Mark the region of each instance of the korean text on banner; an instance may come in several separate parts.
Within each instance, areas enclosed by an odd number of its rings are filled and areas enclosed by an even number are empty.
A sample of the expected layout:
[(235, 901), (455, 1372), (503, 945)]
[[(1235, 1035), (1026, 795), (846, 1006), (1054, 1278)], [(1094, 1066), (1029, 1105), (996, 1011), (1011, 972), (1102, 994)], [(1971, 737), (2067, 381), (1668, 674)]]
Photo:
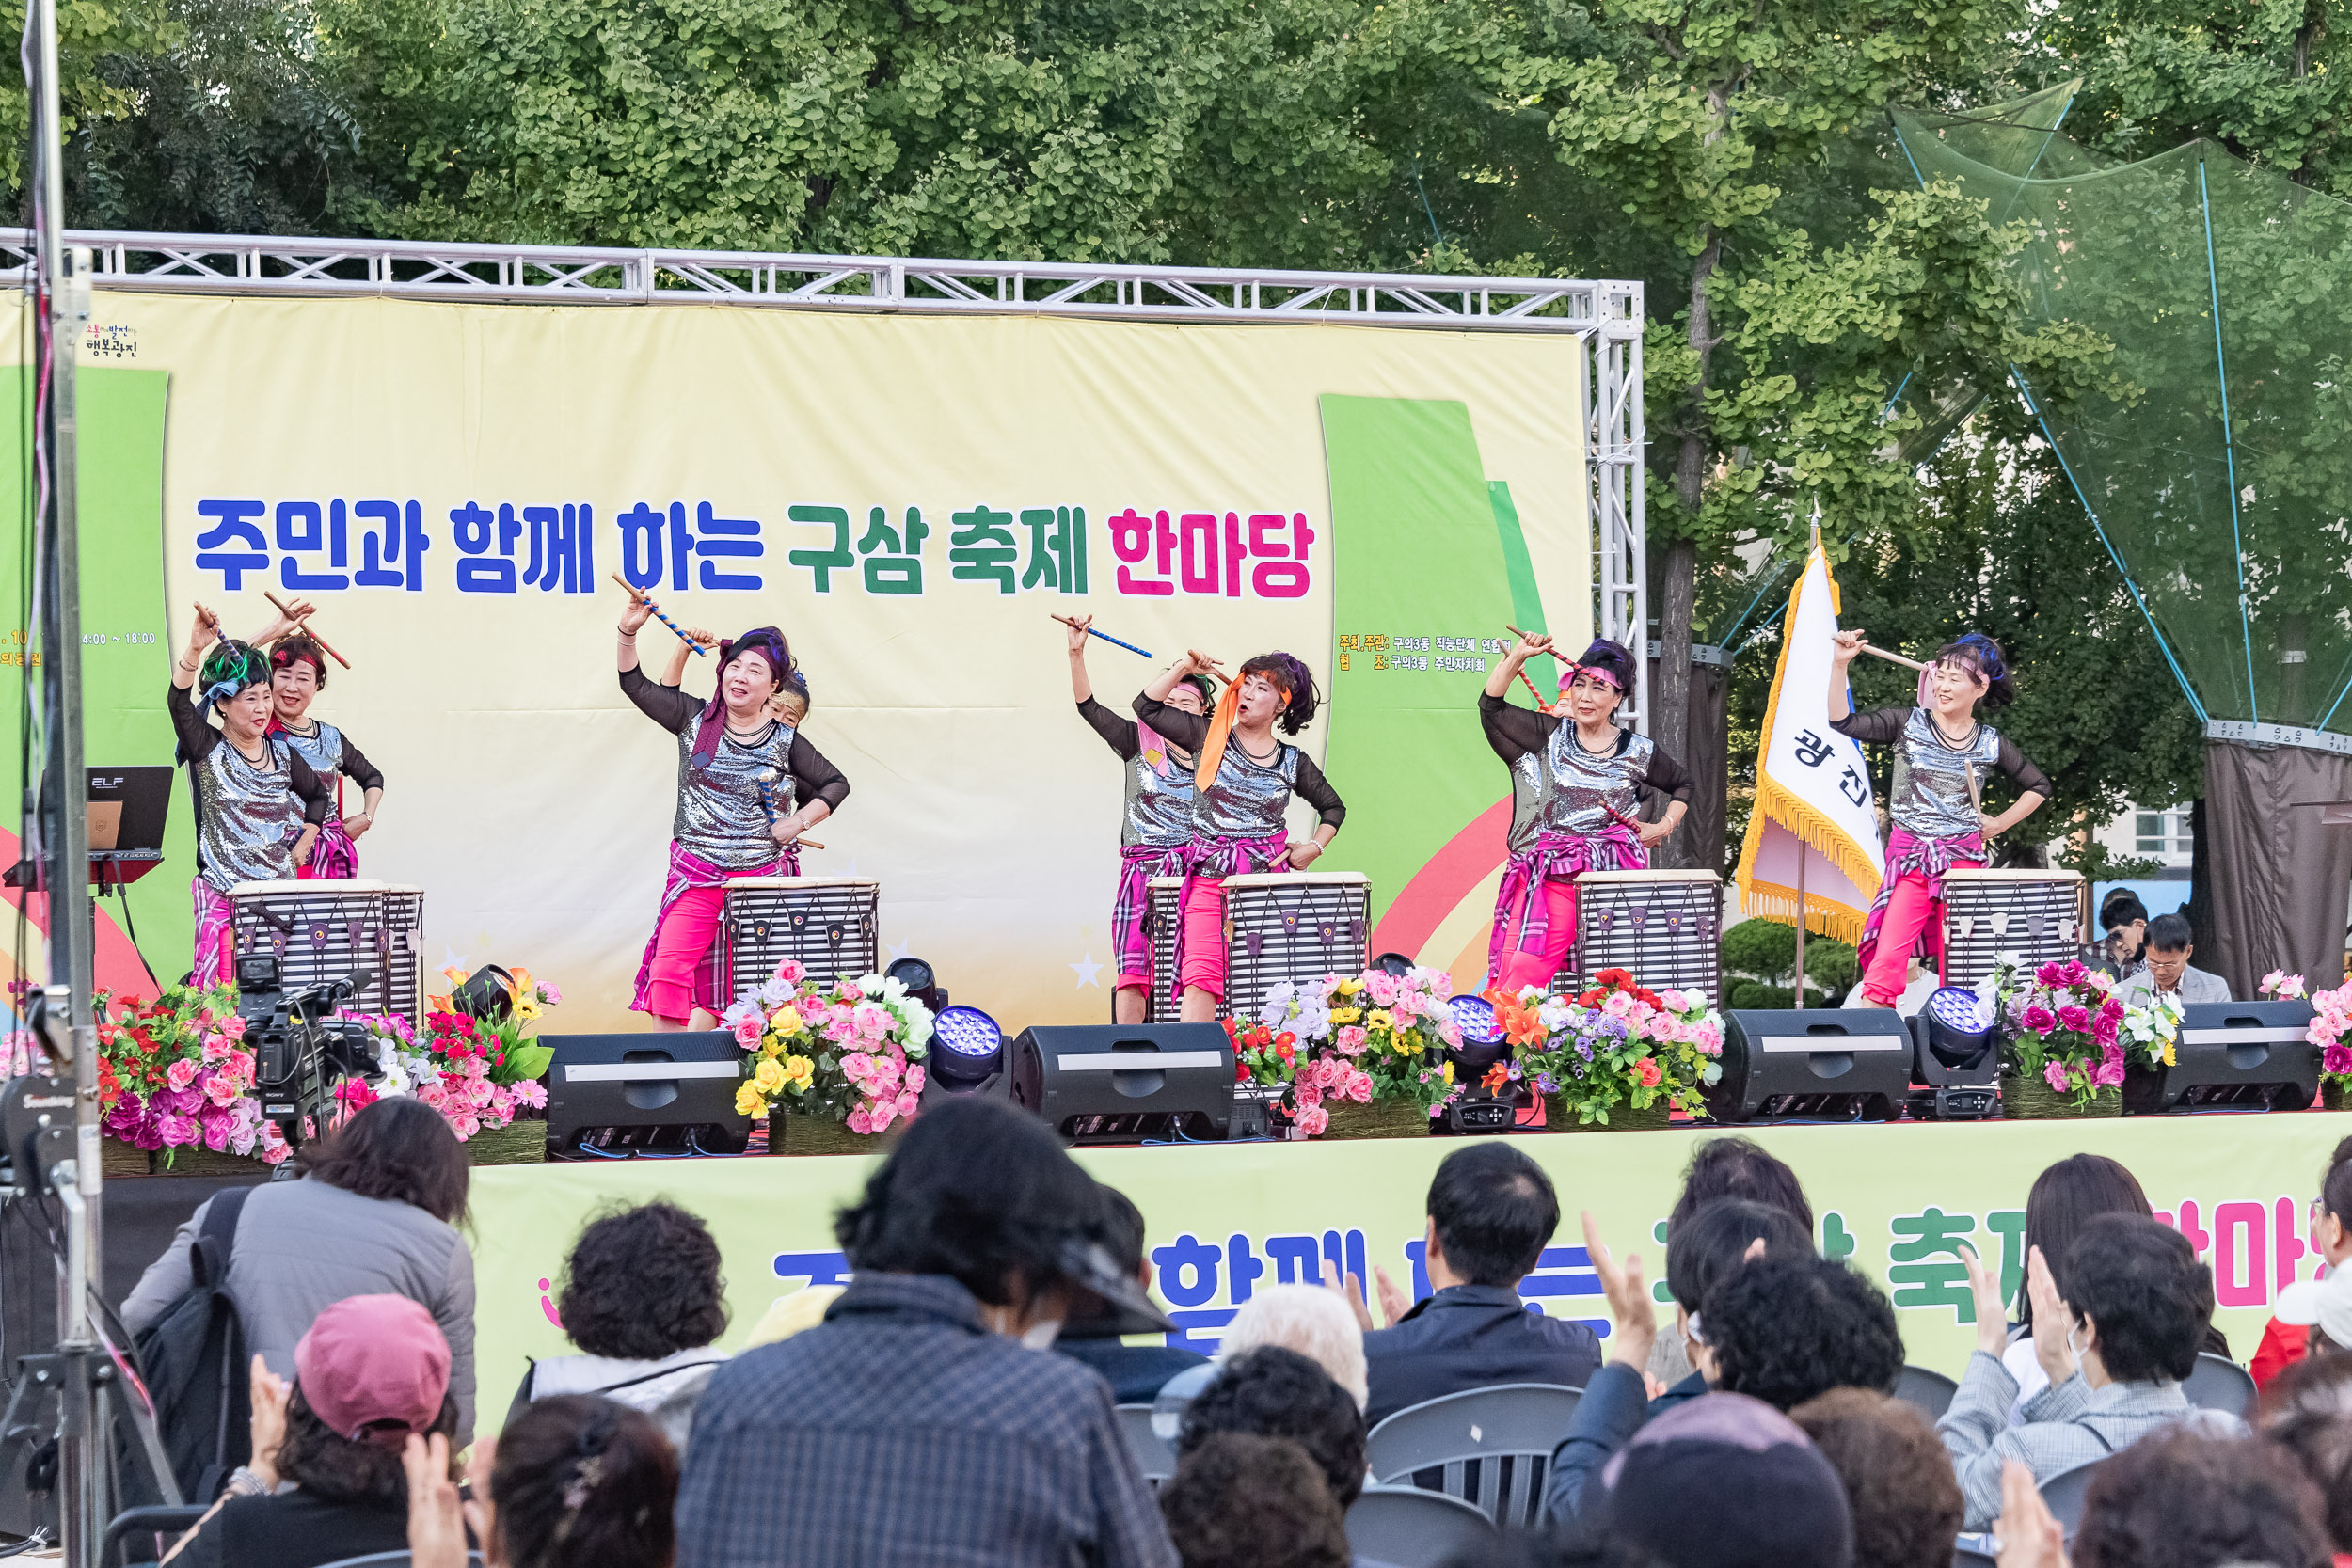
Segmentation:
[(1883, 871), (1883, 855), (1867, 768), (1858, 743), (1830, 728), (1827, 701), (1837, 611), (1836, 587), (1818, 541), (1790, 596), (1757, 766), (1757, 790), (1736, 877), (1746, 909), (1755, 916), (1794, 922), (1799, 911), (1801, 886), (1806, 928), (1850, 942), (1858, 940)]

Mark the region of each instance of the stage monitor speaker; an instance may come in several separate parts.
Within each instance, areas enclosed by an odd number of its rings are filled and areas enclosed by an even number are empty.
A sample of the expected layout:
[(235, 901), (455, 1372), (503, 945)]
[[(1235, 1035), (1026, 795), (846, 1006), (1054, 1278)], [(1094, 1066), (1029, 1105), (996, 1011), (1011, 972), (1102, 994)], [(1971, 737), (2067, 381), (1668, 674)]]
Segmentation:
[(640, 1154), (739, 1154), (748, 1141), (751, 1119), (734, 1108), (743, 1052), (730, 1032), (704, 1032), (541, 1036), (553, 1053), (547, 1079), (548, 1140), (555, 1156), (616, 1157)]
[(2315, 1010), (2306, 1000), (2199, 1004), (2185, 1006), (2172, 1066), (2130, 1073), (2125, 1083), (2125, 1114), (2153, 1114), (2213, 1107), (2278, 1110), (2306, 1109), (2317, 1096), (2321, 1049), (2305, 1037)]
[(1194, 1023), (1030, 1027), (1013, 1040), (1010, 1068), (1012, 1103), (1042, 1117), (1065, 1141), (1077, 1144), (1226, 1139), (1234, 1115), (1234, 1060), (1232, 1042), (1218, 1023)]
[(1894, 1119), (1908, 1098), (1913, 1053), (1912, 1037), (1902, 1019), (1885, 1009), (1816, 1009), (1812, 1010), (1738, 1010), (1726, 1013), (1721, 1080), (1704, 1092), (1708, 1108), (1718, 1121)]
[(1923, 1119), (1987, 1119), (1996, 1109), (2000, 1053), (1996, 1005), (1970, 990), (1947, 987), (1933, 991), (1917, 1015), (1907, 1021), (1914, 1044), (1910, 1105), (1914, 1116)]

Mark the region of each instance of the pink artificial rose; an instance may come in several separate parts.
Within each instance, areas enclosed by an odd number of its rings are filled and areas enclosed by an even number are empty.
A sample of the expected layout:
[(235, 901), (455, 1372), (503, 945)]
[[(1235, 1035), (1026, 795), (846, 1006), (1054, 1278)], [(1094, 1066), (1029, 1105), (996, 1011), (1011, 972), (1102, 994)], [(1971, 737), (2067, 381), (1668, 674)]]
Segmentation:
[(2090, 1014), (2083, 1006), (2071, 1005), (2058, 1009), (2058, 1020), (2061, 1027), (2071, 1032), (2085, 1032), (2090, 1027)]
[(206, 1036), (201, 1050), (201, 1061), (207, 1065), (216, 1065), (227, 1060), (231, 1048), (228, 1037), (215, 1032)]
[(1359, 1073), (1347, 1086), (1346, 1097), (1355, 1103), (1368, 1103), (1372, 1096), (1373, 1083), (1369, 1073)]
[(2036, 982), (2043, 987), (2056, 988), (2065, 983), (2062, 966), (2053, 962), (2042, 964), (2035, 972)]
[[(204, 1093), (213, 1105), (225, 1108), (230, 1105), (240, 1097), (241, 1087), (231, 1079), (223, 1074), (215, 1073), (205, 1085)], [(368, 1091), (370, 1101), (374, 1098), (373, 1091)], [(359, 1088), (365, 1090), (365, 1084), (358, 1084)], [(360, 1105), (369, 1101), (361, 1101)]]
[(2328, 1073), (2340, 1075), (2352, 1074), (2352, 1047), (2340, 1044), (2329, 1044), (2323, 1051), (2323, 1069)]
[(865, 1000), (865, 993), (856, 984), (850, 982), (843, 982), (839, 989), (840, 994), (847, 1002), (853, 1003)]
[(2069, 960), (2060, 970), (2061, 983), (2071, 986), (2082, 984), (2089, 973), (2085, 965), (2078, 960)]
[(896, 1102), (884, 1100), (876, 1101), (870, 1108), (868, 1119), (871, 1131), (876, 1133), (883, 1132), (898, 1117), (898, 1114)]
[(1320, 1087), (1302, 1079), (1297, 1084), (1294, 1092), (1296, 1104), (1302, 1109), (1310, 1109), (1321, 1105), (1323, 1096)]
[(182, 1058), (171, 1063), (166, 1073), (166, 1081), (169, 1088), (176, 1090), (187, 1088), (194, 1080), (198, 1070), (198, 1064), (191, 1059)]
[(1392, 1008), (1398, 1002), (1398, 988), (1395, 979), (1384, 971), (1375, 971), (1367, 977), (1367, 990), (1375, 1007)]
[(907, 1090), (919, 1096), (927, 1081), (927, 1070), (921, 1064), (910, 1065), (906, 1070), (905, 1085)]
[(246, 1021), (241, 1016), (232, 1014), (222, 1019), (219, 1023), (219, 1031), (232, 1040), (241, 1040), (246, 1029)]
[(2058, 1028), (2058, 1017), (2042, 1005), (2036, 1004), (2026, 1008), (2021, 1021), (2025, 1030), (2039, 1034), (2048, 1034)]
[(1311, 1138), (1322, 1135), (1327, 1129), (1329, 1121), (1329, 1112), (1318, 1105), (1302, 1109), (1295, 1119), (1295, 1126), (1303, 1136)]
[(158, 1118), (158, 1131), (166, 1147), (183, 1147), (196, 1143), (199, 1137), (195, 1118), (183, 1115), (167, 1114)]
[(2119, 1000), (2109, 997), (2102, 1004), (2098, 1016), (2099, 1022), (2111, 1022), (2120, 1026), (2125, 1009)]
[(919, 1096), (912, 1091), (901, 1091), (895, 1101), (898, 1116), (911, 1117), (915, 1115), (919, 1107)]
[(2094, 1022), (2092, 1030), (2094, 1040), (2103, 1047), (2112, 1046), (2118, 1040), (2120, 1033), (2120, 1022), (2103, 1011)]
[(786, 985), (798, 987), (805, 975), (805, 970), (799, 961), (787, 958), (776, 965), (773, 977)]
[(2105, 1088), (2120, 1085), (2124, 1080), (2125, 1069), (2121, 1062), (2103, 1062), (2092, 1070), (2092, 1082), (2095, 1086)]
[(734, 1037), (739, 1047), (746, 1051), (755, 1050), (759, 1046), (765, 1028), (765, 1021), (755, 1016), (746, 1016), (736, 1022), (733, 1026)]
[(2045, 1081), (2054, 1091), (2062, 1094), (2071, 1093), (2066, 1070), (2060, 1063), (2053, 1061), (2045, 1064), (2043, 1074)]
[(854, 1133), (862, 1135), (869, 1134), (875, 1131), (869, 1117), (864, 1109), (850, 1111), (847, 1118), (846, 1123), (848, 1130)]
[(204, 1118), (202, 1122), (202, 1133), (204, 1146), (213, 1152), (225, 1152), (235, 1129), (234, 1117), (223, 1116)]
[(1367, 1031), (1360, 1025), (1351, 1024), (1341, 1027), (1337, 1037), (1337, 1048), (1343, 1053), (1351, 1057), (1361, 1054), (1367, 1044)]

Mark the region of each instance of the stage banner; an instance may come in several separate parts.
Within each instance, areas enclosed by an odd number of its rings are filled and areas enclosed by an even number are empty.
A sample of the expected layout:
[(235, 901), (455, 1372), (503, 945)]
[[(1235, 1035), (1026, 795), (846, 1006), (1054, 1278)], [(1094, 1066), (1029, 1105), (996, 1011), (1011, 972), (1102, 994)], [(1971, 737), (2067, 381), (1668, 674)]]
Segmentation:
[[(2323, 1271), (2305, 1233), (2306, 1206), (2352, 1115), (2303, 1113), (2065, 1122), (1765, 1128), (1749, 1134), (1795, 1167), (1812, 1202), (1820, 1250), (1862, 1268), (1890, 1291), (1911, 1362), (1958, 1375), (1974, 1345), (1975, 1319), (1962, 1255), (1969, 1250), (1998, 1269), (2012, 1299), (2024, 1276), (2026, 1197), (2037, 1174), (2073, 1152), (2108, 1154), (2134, 1170), (2162, 1219), (2187, 1235), (2215, 1272), (2218, 1323), (2241, 1363), (2251, 1356), (2279, 1289)], [(1077, 1156), (1096, 1178), (1125, 1192), (1145, 1213), (1156, 1299), (1168, 1306), (1184, 1342), (1208, 1352), (1238, 1306), (1263, 1286), (1318, 1278), (1327, 1259), (1358, 1275), (1377, 1265), (1416, 1297), (1429, 1293), (1422, 1251), (1427, 1183), (1454, 1139), (1089, 1149)], [(846, 1274), (831, 1217), (858, 1193), (872, 1163), (863, 1159), (745, 1160), (485, 1167), (474, 1173), (471, 1236), (477, 1260), (479, 1361), (485, 1423), (494, 1421), (530, 1358), (569, 1354), (556, 1313), (563, 1260), (585, 1220), (609, 1209), (664, 1197), (703, 1215), (722, 1246), (733, 1320), (722, 1346), (737, 1348), (777, 1297)], [(1553, 1179), (1564, 1213), (1558, 1235), (1520, 1291), (1533, 1307), (1611, 1330), (1577, 1219), (1590, 1209), (1613, 1252), (1637, 1254), (1664, 1318), (1674, 1310), (1662, 1280), (1666, 1222), (1691, 1151), (1712, 1132), (1539, 1135), (1517, 1141)]]
[(1858, 942), (1883, 875), (1883, 856), (1868, 769), (1859, 744), (1830, 727), (1827, 698), (1838, 605), (1837, 589), (1817, 534), (1805, 568), (1791, 592), (1757, 759), (1757, 788), (1735, 879), (1749, 913), (1794, 925), (1802, 897), (1805, 928), (1849, 942)]
[[(1108, 1017), (1120, 764), (1074, 710), (1058, 613), (1085, 613), (1150, 658), (1096, 641), (1089, 657), (1095, 695), (1119, 713), (1165, 662), (1194, 646), (1227, 662), (1280, 648), (1306, 659), (1333, 703), (1299, 738), (1347, 800), (1351, 819), (1323, 868), (1368, 871), (1379, 916), (1434, 863), (1453, 869), (1413, 895), (1412, 956), (1449, 964), (1478, 946), (1460, 927), (1502, 863), (1505, 772), (1482, 741), (1474, 703), (1506, 621), (1588, 634), (1591, 550), (1579, 344), (1565, 336), (1282, 325), (1196, 325), (723, 309), (162, 296), (101, 291), (84, 341), (83, 544), (93, 765), (169, 762), (164, 688), (199, 599), (247, 636), (272, 619), (263, 592), (317, 601), (316, 627), (344, 655), (316, 705), (387, 777), (382, 820), (358, 842), (361, 876), (422, 886), (429, 964), (523, 963), (564, 991), (552, 1032), (619, 1028), (662, 887), (676, 746), (620, 695), (612, 664), (621, 574), (679, 623), (728, 636), (765, 623), (785, 630), (814, 693), (805, 732), (853, 787), (804, 871), (878, 879), (884, 951), (930, 959), (948, 989), (1015, 1028)], [(185, 775), (176, 782), (167, 862), (127, 901), (146, 959), (166, 982), (188, 968), (193, 850)], [(657, 622), (638, 641), (657, 676), (678, 645)], [(686, 690), (711, 690), (710, 660), (691, 658)]]

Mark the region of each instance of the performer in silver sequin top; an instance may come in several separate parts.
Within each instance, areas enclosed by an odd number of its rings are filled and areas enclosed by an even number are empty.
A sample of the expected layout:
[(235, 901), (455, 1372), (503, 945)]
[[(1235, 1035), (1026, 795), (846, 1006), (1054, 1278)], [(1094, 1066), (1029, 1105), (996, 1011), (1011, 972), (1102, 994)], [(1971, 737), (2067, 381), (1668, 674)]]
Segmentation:
[[(1666, 839), (1687, 811), (1692, 784), (1680, 766), (1645, 736), (1616, 726), (1614, 713), (1634, 680), (1631, 655), (1613, 641), (1596, 641), (1578, 663), (1563, 665), (1561, 713), (1518, 709), (1504, 699), (1528, 659), (1555, 651), (1548, 636), (1534, 636), (1516, 644), (1491, 669), (1478, 706), (1488, 743), (1512, 770), (1514, 813), (1489, 952), (1488, 984), (1516, 995), (1526, 988), (1548, 989), (1573, 943), (1576, 909), (1575, 879), (1586, 870), (1643, 869), (1650, 847)], [(1671, 801), (1662, 819), (1644, 824), (1634, 815), (1645, 791), (1667, 795)]]
[(725, 881), (733, 876), (799, 876), (798, 838), (847, 798), (849, 784), (800, 732), (769, 710), (794, 670), (787, 645), (775, 628), (763, 626), (718, 646), (718, 691), (707, 702), (649, 680), (639, 666), (634, 634), (652, 616), (649, 603), (634, 594), (620, 621), (617, 663), (621, 689), (639, 709), (674, 735), (679, 753), (669, 870), (656, 927), (642, 961), (632, 1009), (651, 1013), (660, 1028), (686, 1029), (698, 1010), (715, 1017), (733, 1000), (717, 994), (716, 945)]
[[(1852, 713), (1848, 669), (1867, 640), (1858, 631), (1836, 632), (1827, 710), (1832, 728), (1859, 741), (1896, 745), (1885, 872), (1857, 948), (1866, 1000), (1891, 1008), (1906, 988), (1908, 960), (1915, 951), (1941, 962), (1943, 925), (1942, 877), (1953, 867), (1981, 867), (1987, 861), (1986, 841), (2026, 818), (2054, 792), (2049, 780), (2008, 739), (1975, 716), (1978, 706), (1995, 712), (2014, 699), (2013, 680), (2000, 650), (1989, 638), (1972, 632), (1944, 646), (1918, 677), (1915, 705)], [(1995, 769), (2012, 779), (2020, 791), (2017, 800), (1998, 816), (1986, 816), (1980, 803), (1983, 786)]]
[[(241, 882), (289, 879), (307, 859), (331, 804), (327, 787), (285, 739), (265, 733), (272, 712), (269, 660), (262, 652), (222, 637), (217, 617), (199, 603), (187, 649), (176, 664), (167, 702), (179, 741), (177, 757), (190, 768), (198, 833), (198, 874), (191, 884), (197, 925), (193, 979), (200, 989), (225, 983), (232, 974), (228, 893)], [(218, 713), (223, 728), (214, 729), (207, 713)]]
[[(336, 803), (309, 859), (296, 868), (298, 878), (350, 878), (358, 872), (357, 840), (372, 829), (384, 794), (384, 776), (335, 724), (310, 717), (310, 710), (327, 682), (326, 655), (318, 641), (307, 634), (305, 622), (315, 607), (308, 600), (295, 600), (252, 641), (255, 648), (269, 647), (274, 710), (269, 732), (285, 739), (322, 780), (331, 782)], [(363, 791), (360, 811), (344, 814), (342, 780), (347, 776)]]
[[(1321, 695), (1305, 663), (1279, 651), (1248, 660), (1207, 718), (1170, 705), (1175, 686), (1194, 675), (1222, 677), (1214, 661), (1195, 651), (1161, 673), (1135, 701), (1134, 711), (1146, 726), (1196, 753), (1192, 836), (1184, 851), (1185, 883), (1177, 955), (1182, 1017), (1185, 1022), (1211, 1022), (1224, 992), (1223, 879), (1238, 874), (1306, 868), (1319, 858), (1345, 817), (1345, 807), (1315, 764), (1297, 748), (1275, 739), (1277, 722), (1287, 736), (1299, 734), (1320, 705)], [(1319, 811), (1320, 822), (1310, 841), (1289, 843), (1284, 814), (1294, 792)]]
[[(1151, 945), (1145, 927), (1151, 879), (1183, 874), (1185, 848), (1191, 841), (1196, 793), (1193, 754), (1138, 720), (1115, 714), (1094, 699), (1086, 662), (1091, 616), (1064, 618), (1073, 692), (1080, 716), (1122, 761), (1121, 864), (1110, 926), (1116, 962), (1113, 994), (1113, 1022), (1140, 1023), (1146, 1016), (1148, 988), (1153, 983)], [(1196, 717), (1207, 714), (1212, 691), (1205, 676), (1192, 675), (1178, 682), (1168, 698), (1170, 706)]]

